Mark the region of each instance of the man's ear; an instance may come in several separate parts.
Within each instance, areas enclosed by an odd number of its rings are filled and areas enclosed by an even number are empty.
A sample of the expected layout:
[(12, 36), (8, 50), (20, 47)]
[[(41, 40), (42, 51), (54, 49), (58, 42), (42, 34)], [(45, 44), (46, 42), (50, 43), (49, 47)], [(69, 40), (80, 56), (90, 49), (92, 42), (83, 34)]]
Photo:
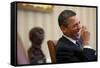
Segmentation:
[(66, 27), (63, 25), (60, 26), (62, 32), (65, 33), (66, 31)]

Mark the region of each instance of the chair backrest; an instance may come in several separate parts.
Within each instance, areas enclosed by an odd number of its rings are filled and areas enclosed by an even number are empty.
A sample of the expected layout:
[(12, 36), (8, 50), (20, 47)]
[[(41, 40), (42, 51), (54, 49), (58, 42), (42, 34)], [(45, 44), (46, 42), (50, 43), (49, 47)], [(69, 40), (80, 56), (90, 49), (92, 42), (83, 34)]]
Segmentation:
[(56, 41), (48, 40), (47, 42), (49, 50), (49, 51), (51, 58), (52, 63), (56, 63), (56, 55), (55, 51)]

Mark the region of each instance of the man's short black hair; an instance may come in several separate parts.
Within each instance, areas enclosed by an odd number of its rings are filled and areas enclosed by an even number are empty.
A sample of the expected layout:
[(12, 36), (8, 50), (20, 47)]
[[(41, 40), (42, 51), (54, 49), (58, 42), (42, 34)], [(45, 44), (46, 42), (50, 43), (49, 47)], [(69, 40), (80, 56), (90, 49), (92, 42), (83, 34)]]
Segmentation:
[(64, 25), (66, 22), (67, 24), (67, 19), (72, 16), (75, 16), (76, 14), (74, 11), (70, 10), (65, 10), (61, 12), (58, 18), (58, 20), (59, 26)]

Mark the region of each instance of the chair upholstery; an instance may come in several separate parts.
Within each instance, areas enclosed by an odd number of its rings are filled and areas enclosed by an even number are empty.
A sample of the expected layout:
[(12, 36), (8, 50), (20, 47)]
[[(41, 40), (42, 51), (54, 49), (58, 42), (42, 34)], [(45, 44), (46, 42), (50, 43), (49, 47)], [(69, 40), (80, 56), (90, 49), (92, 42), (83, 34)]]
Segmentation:
[(51, 58), (52, 63), (56, 63), (56, 55), (55, 51), (56, 41), (48, 40), (47, 42), (49, 50), (49, 51)]

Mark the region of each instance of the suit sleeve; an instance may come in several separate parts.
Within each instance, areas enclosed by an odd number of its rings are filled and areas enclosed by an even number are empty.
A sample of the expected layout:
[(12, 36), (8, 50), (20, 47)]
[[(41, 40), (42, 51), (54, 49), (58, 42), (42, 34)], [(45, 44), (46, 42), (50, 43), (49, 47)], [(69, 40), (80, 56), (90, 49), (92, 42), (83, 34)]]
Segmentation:
[(95, 50), (93, 49), (88, 48), (84, 48), (83, 51), (85, 58), (86, 61), (96, 61), (97, 59), (96, 55), (95, 54)]

